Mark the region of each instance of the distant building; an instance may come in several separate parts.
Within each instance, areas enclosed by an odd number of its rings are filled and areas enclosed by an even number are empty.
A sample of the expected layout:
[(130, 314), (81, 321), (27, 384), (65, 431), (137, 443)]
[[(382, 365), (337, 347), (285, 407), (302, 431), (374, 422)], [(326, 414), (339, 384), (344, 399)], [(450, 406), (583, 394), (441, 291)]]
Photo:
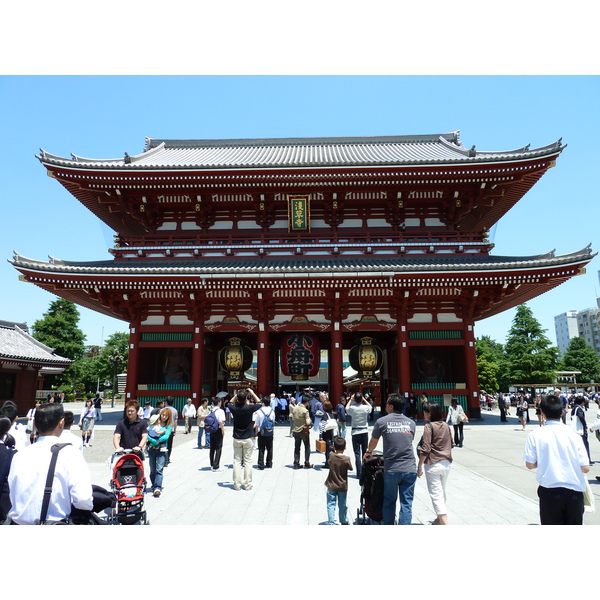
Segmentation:
[(569, 311), (555, 317), (555, 329), (557, 342), (561, 355), (564, 355), (571, 340), (576, 337), (584, 338), (587, 344), (600, 356), (600, 298), (597, 298), (597, 307), (584, 309), (579, 311)]
[(598, 355), (600, 355), (600, 298), (597, 298), (597, 307), (593, 308), (588, 308), (578, 312), (577, 317), (578, 335), (586, 340), (587, 344), (595, 350)]
[(565, 354), (570, 342), (574, 337), (578, 337), (577, 318), (577, 311), (571, 310), (554, 317), (557, 343), (561, 355)]

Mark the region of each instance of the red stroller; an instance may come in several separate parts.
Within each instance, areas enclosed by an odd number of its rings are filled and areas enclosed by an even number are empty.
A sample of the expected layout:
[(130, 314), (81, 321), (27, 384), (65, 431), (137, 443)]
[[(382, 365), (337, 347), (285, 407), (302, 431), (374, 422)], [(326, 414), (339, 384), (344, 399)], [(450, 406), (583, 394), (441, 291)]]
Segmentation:
[(111, 490), (115, 493), (117, 498), (116, 507), (109, 519), (112, 524), (128, 525), (141, 523), (148, 524), (147, 515), (144, 503), (144, 496), (146, 489), (146, 480), (144, 475), (143, 460), (137, 455), (125, 450), (126, 454), (114, 455), (113, 473), (110, 483)]

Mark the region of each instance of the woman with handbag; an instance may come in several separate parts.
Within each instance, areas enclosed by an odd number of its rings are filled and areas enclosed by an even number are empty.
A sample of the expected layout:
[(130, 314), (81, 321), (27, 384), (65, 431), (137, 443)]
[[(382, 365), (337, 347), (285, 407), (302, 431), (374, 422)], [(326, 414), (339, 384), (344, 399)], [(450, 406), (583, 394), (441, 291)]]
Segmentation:
[(33, 444), (37, 439), (38, 435), (36, 430), (34, 426), (34, 420), (35, 414), (37, 409), (41, 404), (39, 400), (35, 400), (34, 404), (29, 410), (26, 416), (27, 420), (26, 433), (29, 434), (30, 444)]
[(539, 425), (540, 427), (544, 425), (544, 420), (543, 416), (541, 412), (541, 396), (538, 394), (535, 399), (534, 405), (535, 411), (536, 417), (537, 415)]
[(454, 431), (454, 445), (462, 448), (464, 439), (463, 428), (465, 422), (468, 422), (468, 418), (463, 409), (458, 403), (458, 398), (452, 398), (451, 405), (448, 410), (448, 414), (445, 422), (452, 424)]
[(518, 401), (517, 406), (517, 416), (520, 421), (522, 426), (522, 430), (525, 430), (528, 418), (528, 411), (529, 405), (527, 400), (523, 394)]
[(428, 491), (436, 514), (436, 519), (431, 523), (437, 525), (447, 525), (446, 484), (452, 461), (452, 434), (447, 423), (443, 421), (441, 407), (436, 402), (425, 402), (422, 407), (425, 424), (423, 436), (420, 443), (419, 460), (416, 476), (421, 477), (425, 473)]
[(589, 446), (588, 433), (588, 428), (586, 423), (585, 414), (583, 407), (586, 399), (582, 396), (577, 396), (574, 400), (574, 406), (571, 413), (571, 419), (573, 423), (573, 427), (576, 432), (577, 433), (582, 436), (582, 440), (586, 449), (590, 463), (592, 464)]

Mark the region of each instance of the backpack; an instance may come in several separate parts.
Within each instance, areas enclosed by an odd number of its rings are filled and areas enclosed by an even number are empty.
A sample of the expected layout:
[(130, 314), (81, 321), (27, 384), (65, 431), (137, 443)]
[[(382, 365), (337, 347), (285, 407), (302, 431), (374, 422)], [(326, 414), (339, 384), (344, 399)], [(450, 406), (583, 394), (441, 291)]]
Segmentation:
[(274, 431), (274, 422), (272, 418), (273, 411), (271, 408), (271, 412), (267, 415), (265, 414), (261, 423), (261, 426), (259, 431), (259, 435), (264, 436), (272, 436)]
[(213, 412), (206, 416), (204, 424), (205, 431), (209, 433), (214, 433), (218, 430), (220, 425), (215, 413), (217, 411), (213, 411)]

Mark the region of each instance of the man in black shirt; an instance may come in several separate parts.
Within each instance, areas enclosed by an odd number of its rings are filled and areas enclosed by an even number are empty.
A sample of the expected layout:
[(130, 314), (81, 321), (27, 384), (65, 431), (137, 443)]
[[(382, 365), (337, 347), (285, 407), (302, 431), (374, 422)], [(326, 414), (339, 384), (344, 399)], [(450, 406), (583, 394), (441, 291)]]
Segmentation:
[(130, 449), (135, 453), (139, 455), (142, 460), (144, 459), (143, 449), (146, 443), (148, 435), (148, 425), (146, 420), (138, 417), (139, 404), (137, 400), (129, 400), (126, 404), (125, 409), (126, 417), (117, 423), (113, 437), (113, 444), (117, 452), (121, 453), (126, 449)]
[[(227, 405), (233, 417), (233, 473), (234, 489), (239, 490), (243, 486), (246, 491), (252, 489), (252, 463), (254, 428), (253, 414), (262, 407), (259, 399), (251, 388), (238, 391), (235, 402), (229, 402)], [(252, 397), (257, 404), (248, 404), (248, 397)], [(243, 481), (242, 478), (242, 461), (243, 463)]]

